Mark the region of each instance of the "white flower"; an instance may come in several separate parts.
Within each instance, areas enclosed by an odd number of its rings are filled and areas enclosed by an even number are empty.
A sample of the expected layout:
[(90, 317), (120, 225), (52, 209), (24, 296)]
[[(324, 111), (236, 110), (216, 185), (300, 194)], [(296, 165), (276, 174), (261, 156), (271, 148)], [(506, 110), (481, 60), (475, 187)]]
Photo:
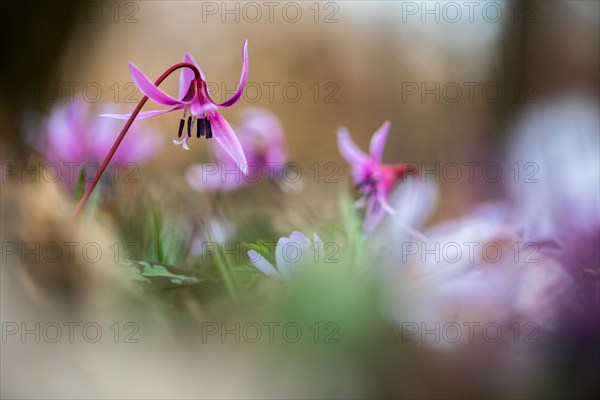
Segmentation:
[(256, 268), (268, 276), (273, 278), (291, 281), (297, 268), (303, 266), (320, 264), (324, 261), (325, 255), (325, 248), (321, 239), (315, 233), (312, 240), (300, 232), (294, 231), (289, 238), (285, 237), (279, 239), (275, 249), (275, 253), (277, 269), (268, 261), (254, 250), (248, 251), (248, 255), (251, 261)]

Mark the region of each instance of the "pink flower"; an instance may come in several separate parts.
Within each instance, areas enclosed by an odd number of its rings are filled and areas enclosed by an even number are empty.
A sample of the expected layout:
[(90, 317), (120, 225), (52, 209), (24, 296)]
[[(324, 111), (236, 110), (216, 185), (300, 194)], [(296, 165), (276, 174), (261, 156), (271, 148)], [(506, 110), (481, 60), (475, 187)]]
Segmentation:
[[(52, 109), (46, 122), (44, 135), (38, 146), (49, 161), (61, 164), (74, 163), (76, 167), (84, 167), (86, 163), (100, 162), (104, 157), (112, 145), (118, 132), (116, 120), (100, 120), (94, 115), (90, 115), (90, 105), (80, 100), (66, 105), (57, 106)], [(157, 150), (159, 143), (155, 134), (147, 129), (142, 129), (138, 124), (130, 136), (124, 140), (113, 158), (113, 163), (139, 162), (151, 157)]]
[(363, 152), (352, 140), (346, 128), (342, 127), (338, 128), (338, 147), (342, 155), (351, 164), (353, 180), (358, 190), (367, 201), (367, 208), (364, 226), (365, 234), (370, 234), (378, 225), (386, 211), (391, 214), (395, 214), (394, 209), (387, 203), (392, 191), (401, 180), (408, 174), (416, 172), (416, 166), (408, 164), (400, 164), (390, 165), (382, 163), (382, 155), (389, 130), (390, 122), (386, 121), (374, 134), (370, 143), (370, 155)]
[(211, 164), (199, 164), (190, 167), (187, 175), (190, 186), (198, 191), (222, 191), (233, 190), (244, 186), (249, 183), (256, 182), (262, 177), (268, 177), (271, 181), (279, 178), (287, 160), (287, 153), (284, 136), (283, 129), (276, 116), (264, 109), (256, 108), (243, 110), (240, 125), (237, 129), (238, 137), (248, 161), (246, 176), (240, 172), (241, 168), (221, 147), (214, 147), (213, 151), (218, 162)]
[[(187, 143), (192, 134), (194, 123), (196, 127), (196, 138), (204, 136), (208, 139), (215, 137), (216, 141), (227, 154), (238, 163), (246, 165), (246, 158), (242, 148), (233, 130), (226, 120), (218, 112), (219, 107), (227, 108), (238, 102), (242, 95), (247, 79), (248, 67), (247, 40), (242, 51), (243, 65), (239, 86), (232, 97), (222, 103), (215, 103), (210, 97), (204, 75), (195, 60), (189, 52), (184, 55), (184, 62), (196, 66), (202, 77), (196, 79), (194, 71), (189, 68), (183, 68), (180, 74), (179, 98), (177, 99), (164, 92), (156, 85), (133, 63), (128, 63), (134, 81), (144, 95), (158, 104), (170, 107), (169, 109), (140, 112), (136, 118), (143, 119), (178, 110), (183, 110), (183, 115), (179, 125), (178, 134), (179, 140), (174, 140), (174, 144), (182, 144), (184, 149), (189, 150)], [(128, 119), (132, 114), (104, 114), (105, 117)], [(184, 134), (184, 128), (187, 122), (187, 128)]]

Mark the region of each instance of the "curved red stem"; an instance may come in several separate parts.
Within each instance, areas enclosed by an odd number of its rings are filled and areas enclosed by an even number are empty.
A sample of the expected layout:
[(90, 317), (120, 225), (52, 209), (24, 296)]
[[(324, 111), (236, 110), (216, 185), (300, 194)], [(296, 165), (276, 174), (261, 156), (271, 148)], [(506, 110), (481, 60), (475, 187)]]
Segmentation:
[[(122, 129), (120, 133), (89, 186), (88, 187), (74, 210), (73, 215), (77, 216), (83, 207), (93, 191), (107, 167), (119, 146), (133, 122), (149, 98), (145, 95), (137, 105), (133, 112)], [(200, 81), (201, 79), (201, 75), (197, 67), (190, 63), (183, 62), (174, 65), (168, 69), (155, 81), (155, 85), (159, 85), (173, 72), (182, 68), (189, 68), (193, 70), (196, 79)]]

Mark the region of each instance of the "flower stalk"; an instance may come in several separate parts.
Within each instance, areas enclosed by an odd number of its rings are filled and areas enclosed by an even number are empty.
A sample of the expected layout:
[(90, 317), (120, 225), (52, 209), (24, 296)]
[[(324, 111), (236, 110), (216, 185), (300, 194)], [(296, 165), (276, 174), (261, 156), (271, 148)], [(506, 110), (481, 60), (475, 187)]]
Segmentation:
[[(136, 117), (144, 106), (148, 99), (148, 96), (144, 96), (139, 102), (125, 124), (121, 131), (90, 184), (81, 198), (72, 215), (76, 216), (80, 213), (99, 181), (107, 167)], [(194, 64), (186, 62), (182, 62), (172, 66), (163, 73), (155, 82), (156, 86), (160, 85), (167, 77), (175, 71), (184, 68), (188, 68), (192, 70), (195, 76), (195, 79), (202, 80), (199, 69)]]

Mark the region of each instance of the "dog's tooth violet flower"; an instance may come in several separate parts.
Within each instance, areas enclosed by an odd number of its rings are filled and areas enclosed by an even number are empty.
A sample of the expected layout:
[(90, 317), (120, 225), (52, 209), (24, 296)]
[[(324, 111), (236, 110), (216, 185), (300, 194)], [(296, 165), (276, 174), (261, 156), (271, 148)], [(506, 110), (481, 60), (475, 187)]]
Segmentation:
[(236, 172), (241, 170), (240, 166), (220, 147), (214, 145), (212, 148), (217, 162), (212, 164), (197, 164), (190, 167), (187, 174), (188, 182), (192, 188), (200, 192), (209, 191), (227, 191), (237, 189), (249, 183), (255, 182), (261, 177), (267, 176), (270, 181), (278, 180), (281, 176), (287, 160), (287, 153), (283, 128), (277, 117), (267, 110), (259, 108), (244, 109), (241, 115), (240, 125), (235, 128), (248, 162), (247, 167), (247, 176)]
[[(196, 123), (196, 137), (204, 136), (209, 139), (215, 136), (217, 142), (231, 158), (240, 165), (246, 165), (246, 158), (239, 142), (232, 129), (225, 119), (218, 112), (218, 107), (229, 107), (237, 102), (242, 95), (247, 79), (248, 69), (247, 40), (242, 49), (243, 66), (239, 86), (231, 98), (222, 103), (217, 104), (210, 97), (204, 75), (191, 55), (187, 52), (183, 61), (170, 67), (153, 83), (131, 62), (129, 66), (134, 80), (144, 95), (132, 113), (124, 115), (116, 114), (103, 114), (103, 116), (127, 120), (117, 138), (106, 156), (95, 177), (85, 191), (74, 211), (74, 217), (82, 210), (87, 201), (128, 131), (136, 118), (142, 119), (177, 110), (183, 110), (183, 115), (179, 124), (178, 137), (182, 137), (187, 121), (187, 127), (184, 138), (174, 142), (184, 145), (187, 150), (187, 142), (191, 135)], [(180, 80), (179, 99), (174, 98), (157, 87), (171, 74), (178, 69), (182, 69)], [(148, 99), (152, 99), (156, 103), (171, 107), (171, 109), (140, 112)], [(246, 174), (246, 167), (241, 171)]]
[(416, 166), (409, 164), (398, 164), (390, 165), (382, 163), (382, 155), (391, 123), (387, 120), (374, 134), (370, 142), (370, 154), (366, 154), (354, 143), (345, 127), (338, 128), (337, 134), (339, 151), (346, 160), (351, 165), (353, 181), (357, 189), (367, 201), (367, 208), (364, 226), (365, 234), (370, 234), (376, 227), (381, 220), (386, 211), (391, 214), (395, 214), (394, 209), (387, 203), (392, 191), (401, 180), (408, 174), (416, 172)]
[[(180, 75), (179, 99), (174, 98), (160, 89), (133, 63), (128, 63), (134, 81), (142, 93), (157, 104), (172, 107), (166, 110), (157, 110), (141, 112), (137, 115), (136, 119), (143, 119), (178, 110), (182, 110), (182, 116), (178, 128), (178, 140), (174, 140), (174, 143), (183, 145), (184, 149), (189, 150), (187, 143), (194, 133), (198, 139), (203, 136), (209, 139), (215, 137), (216, 141), (229, 156), (239, 164), (246, 165), (246, 158), (242, 148), (233, 130), (229, 124), (218, 112), (219, 107), (227, 108), (238, 102), (242, 95), (246, 84), (248, 72), (248, 45), (247, 40), (244, 44), (242, 53), (243, 65), (239, 86), (229, 99), (221, 103), (215, 103), (210, 97), (204, 75), (199, 68), (198, 64), (189, 52), (185, 54), (183, 62), (195, 66), (200, 72), (200, 76), (196, 77), (195, 72), (188, 68), (182, 69)], [(123, 119), (129, 119), (131, 114), (106, 114), (102, 116)]]
[(275, 250), (275, 254), (277, 270), (273, 265), (257, 252), (253, 250), (248, 251), (248, 256), (255, 267), (266, 275), (273, 278), (288, 281), (292, 280), (297, 268), (308, 265), (314, 265), (319, 264), (324, 261), (325, 253), (325, 247), (323, 242), (315, 233), (312, 240), (300, 232), (294, 231), (289, 238), (283, 237), (278, 240)]

